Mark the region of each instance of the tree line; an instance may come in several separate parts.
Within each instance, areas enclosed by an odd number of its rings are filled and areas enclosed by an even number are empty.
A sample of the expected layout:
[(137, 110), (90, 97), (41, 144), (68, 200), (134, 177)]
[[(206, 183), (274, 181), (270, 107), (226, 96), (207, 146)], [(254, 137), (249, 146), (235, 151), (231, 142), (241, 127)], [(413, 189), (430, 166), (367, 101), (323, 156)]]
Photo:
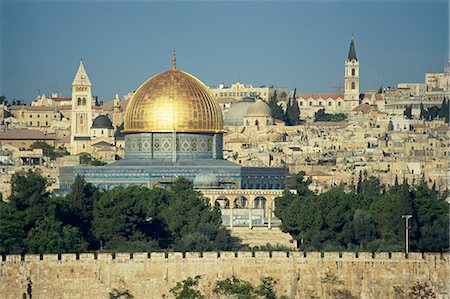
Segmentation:
[(405, 222), (402, 215), (412, 215), (410, 222), (410, 250), (415, 251), (449, 251), (449, 205), (445, 200), (446, 194), (440, 196), (434, 188), (429, 188), (423, 179), (417, 186), (410, 186), (405, 182), (400, 185), (396, 182), (394, 186), (388, 190), (374, 177), (360, 178), (354, 192), (345, 192), (342, 187), (336, 187), (319, 195), (313, 193), (307, 189), (312, 180), (304, 178), (305, 173), (302, 172), (292, 177), (292, 184), (297, 190), (297, 195), (286, 190), (283, 196), (276, 201), (275, 215), (282, 220), (281, 227), (283, 231), (290, 233), (294, 240), (298, 241), (300, 249), (315, 251), (403, 251), (405, 247)]
[[(165, 250), (188, 251), (239, 250), (245, 249), (221, 224), (220, 208), (210, 206), (209, 201), (192, 188), (192, 184), (189, 180), (181, 178), (167, 189), (150, 189), (140, 186), (118, 187), (108, 191), (102, 191), (77, 176), (72, 186), (72, 191), (64, 197), (53, 197), (46, 191), (47, 181), (37, 172), (15, 174), (12, 178), (12, 192), (7, 201), (0, 201), (0, 254), (81, 252), (101, 250), (112, 251), (152, 251)], [(312, 179), (306, 179), (302, 172), (292, 177), (292, 185), (297, 191), (297, 195), (286, 190), (276, 201), (275, 215), (282, 221), (281, 229), (298, 241), (300, 250), (316, 251), (403, 251), (405, 238), (405, 223), (401, 215), (412, 215), (410, 222), (410, 247), (412, 251), (448, 251), (449, 237), (449, 208), (444, 196), (440, 196), (434, 187), (430, 189), (423, 180), (415, 186), (397, 183), (387, 191), (377, 178), (360, 176), (354, 192), (345, 192), (343, 188), (337, 187), (318, 195), (307, 189)], [(260, 250), (278, 250), (271, 247), (261, 247)]]
[[(450, 119), (450, 108), (449, 103), (445, 97), (441, 105), (442, 106), (432, 106), (425, 109), (423, 103), (420, 104), (420, 112), (419, 119), (427, 120), (432, 120), (440, 118), (440, 119), (444, 119), (447, 124), (449, 123)], [(411, 114), (411, 107), (409, 107), (409, 115)], [(408, 111), (405, 110), (404, 114), (407, 115)], [(408, 117), (411, 118), (413, 117)]]
[(231, 237), (229, 233), (221, 224), (220, 208), (210, 206), (208, 200), (199, 193), (193, 190), (191, 182), (185, 179), (180, 179), (169, 189), (150, 189), (138, 186), (120, 187), (104, 192), (85, 182), (82, 177), (77, 176), (73, 184), (71, 193), (64, 197), (52, 197), (46, 190), (46, 180), (39, 173), (31, 171), (25, 174), (15, 174), (12, 179), (12, 193), (6, 202), (0, 202), (0, 254), (84, 252), (94, 250), (123, 251), (153, 251), (162, 250), (195, 251), (230, 250), (239, 247), (238, 240)]

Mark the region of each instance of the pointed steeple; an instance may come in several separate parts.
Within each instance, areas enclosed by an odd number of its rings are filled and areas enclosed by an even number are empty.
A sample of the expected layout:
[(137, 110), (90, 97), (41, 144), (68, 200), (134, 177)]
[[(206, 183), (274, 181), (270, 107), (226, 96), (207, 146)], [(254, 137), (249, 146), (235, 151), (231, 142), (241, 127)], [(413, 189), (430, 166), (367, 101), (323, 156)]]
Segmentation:
[(87, 85), (91, 86), (91, 83), (84, 67), (82, 59), (80, 59), (80, 64), (74, 79), (72, 83), (72, 85)]
[(348, 56), (348, 60), (352, 60), (353, 59), (358, 60), (356, 56), (356, 52), (354, 43), (354, 39), (352, 35), (351, 44), (350, 42), (350, 47)]

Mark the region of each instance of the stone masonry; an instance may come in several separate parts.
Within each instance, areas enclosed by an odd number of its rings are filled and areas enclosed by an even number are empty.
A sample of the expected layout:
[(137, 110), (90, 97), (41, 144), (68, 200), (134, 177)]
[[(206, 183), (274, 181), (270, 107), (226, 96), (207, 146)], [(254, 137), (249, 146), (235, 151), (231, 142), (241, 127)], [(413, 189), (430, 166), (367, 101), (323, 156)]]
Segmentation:
[(219, 298), (211, 293), (216, 281), (233, 276), (258, 284), (262, 277), (270, 276), (277, 280), (276, 289), (279, 295), (285, 295), (292, 299), (297, 298), (334, 298), (343, 294), (351, 295), (357, 298), (406, 298), (411, 288), (415, 283), (428, 284), (439, 298), (449, 298), (449, 254), (411, 253), (408, 258), (402, 253), (360, 253), (356, 255), (352, 253), (284, 252), (225, 252), (185, 253), (175, 252), (173, 253), (97, 253), (68, 254), (56, 255), (11, 255), (3, 257), (0, 268), (0, 297), (5, 299), (30, 298), (29, 294), (35, 299), (62, 298), (109, 298), (109, 294), (114, 288), (122, 291), (127, 290), (136, 298), (173, 298), (169, 291), (177, 282), (189, 277), (202, 275), (200, 286), (207, 298)]

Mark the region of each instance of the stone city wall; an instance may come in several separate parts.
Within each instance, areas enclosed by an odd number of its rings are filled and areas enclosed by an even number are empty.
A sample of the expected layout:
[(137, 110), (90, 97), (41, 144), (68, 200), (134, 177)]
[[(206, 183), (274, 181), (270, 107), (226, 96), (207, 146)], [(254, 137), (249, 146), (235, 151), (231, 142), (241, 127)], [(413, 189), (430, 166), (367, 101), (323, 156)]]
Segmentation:
[(216, 281), (233, 276), (257, 284), (262, 277), (270, 276), (278, 281), (276, 288), (279, 295), (285, 295), (291, 298), (332, 298), (345, 296), (353, 298), (405, 298), (415, 283), (428, 284), (439, 298), (449, 298), (449, 254), (411, 253), (407, 259), (403, 253), (378, 253), (373, 256), (371, 253), (325, 253), (311, 252), (306, 254), (302, 252), (230, 252), (176, 253), (97, 253), (68, 254), (56, 255), (11, 255), (3, 257), (0, 268), (0, 298), (30, 298), (36, 299), (61, 298), (109, 298), (109, 294), (114, 288), (122, 291), (127, 290), (136, 298), (173, 298), (169, 291), (177, 282), (189, 277), (202, 275), (200, 286), (207, 298), (219, 298), (211, 293)]

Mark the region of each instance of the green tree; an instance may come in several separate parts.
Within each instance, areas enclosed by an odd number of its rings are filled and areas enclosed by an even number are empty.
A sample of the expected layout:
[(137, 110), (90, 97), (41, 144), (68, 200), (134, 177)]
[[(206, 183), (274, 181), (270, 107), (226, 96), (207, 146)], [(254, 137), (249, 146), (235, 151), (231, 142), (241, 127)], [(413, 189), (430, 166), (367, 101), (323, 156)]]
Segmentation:
[(206, 297), (201, 293), (201, 291), (194, 289), (199, 286), (198, 285), (201, 278), (201, 276), (197, 276), (194, 278), (189, 277), (184, 280), (181, 282), (177, 282), (175, 287), (173, 287), (170, 291), (175, 297), (175, 299), (202, 299)]
[(25, 234), (24, 229), (25, 223), (20, 212), (14, 207), (12, 203), (0, 201), (0, 254), (4, 254), (21, 253), (25, 251), (23, 241)]
[(420, 103), (420, 114), (419, 118), (422, 119), (427, 119), (426, 111), (423, 104), (424, 103)]
[(208, 200), (204, 197), (199, 192), (192, 190), (191, 183), (187, 184), (185, 179), (178, 179), (176, 183), (172, 186), (172, 192), (167, 205), (163, 208), (159, 217), (167, 226), (174, 240), (174, 249), (185, 251), (200, 251), (220, 249), (225, 250), (233, 248), (235, 242), (226, 229), (221, 224), (221, 215), (218, 207), (211, 207)]
[(57, 211), (59, 219), (65, 224), (78, 227), (83, 236), (89, 243), (91, 248), (96, 249), (97, 245), (92, 234), (93, 208), (94, 203), (99, 199), (100, 193), (98, 189), (92, 185), (87, 183), (82, 176), (77, 175), (71, 187), (71, 192), (57, 204)]
[(133, 299), (134, 297), (129, 290), (119, 290), (115, 288), (113, 288), (111, 292), (109, 294), (109, 299)]
[(123, 123), (117, 127), (115, 132), (114, 133), (114, 137), (117, 138), (124, 138), (125, 134), (121, 132), (123, 131), (121, 130), (124, 130), (124, 123)]
[(27, 231), (33, 227), (39, 218), (49, 214), (52, 207), (48, 205), (49, 194), (46, 191), (47, 182), (45, 178), (42, 177), (40, 173), (29, 170), (26, 174), (13, 174), (11, 181), (11, 194), (8, 199), (14, 207), (20, 214), (24, 222), (24, 230)]
[(306, 173), (304, 171), (300, 171), (300, 172), (291, 176), (290, 181), (290, 185), (297, 190), (297, 195), (301, 196), (305, 196), (313, 193), (310, 191), (309, 186), (312, 182), (312, 178), (307, 178), (305, 177)]
[(148, 209), (150, 205), (146, 203), (152, 201), (151, 192), (145, 187), (132, 186), (127, 188), (118, 187), (102, 194), (98, 201), (94, 202), (92, 228), (94, 236), (105, 244), (105, 249), (136, 251), (134, 250), (152, 251), (158, 247), (152, 240), (150, 233), (152, 229), (152, 221), (151, 213)]
[(443, 118), (448, 125), (449, 122), (449, 116), (450, 110), (449, 112), (450, 107), (449, 102), (446, 100), (448, 99), (444, 97), (444, 99), (441, 105), (441, 107), (439, 112), (439, 116), (442, 120)]
[(271, 113), (273, 118), (280, 120), (285, 120), (285, 117), (283, 109), (278, 105), (278, 101), (277, 92), (276, 89), (269, 100), (269, 106), (271, 109)]
[(84, 165), (97, 166), (102, 166), (107, 164), (108, 163), (99, 160), (87, 153), (81, 153), (80, 156), (80, 164)]
[[(224, 295), (228, 298), (245, 299), (276, 299), (278, 298), (274, 290), (276, 282), (272, 277), (262, 277), (261, 282), (258, 286), (253, 286), (250, 282), (240, 279), (234, 276), (231, 277), (223, 280), (217, 281), (212, 293), (219, 295)], [(281, 296), (280, 299), (288, 299), (284, 296)]]
[(333, 114), (326, 113), (324, 108), (322, 108), (315, 113), (315, 122), (321, 121), (328, 122), (338, 122), (343, 121), (347, 119), (347, 117), (346, 115), (341, 113)]
[(285, 119), (287, 124), (292, 126), (300, 124), (300, 111), (296, 97), (296, 89), (294, 89), (294, 91), (293, 95), (289, 100), (287, 104), (286, 113)]
[(60, 147), (57, 149), (43, 141), (36, 141), (29, 147), (32, 149), (42, 149), (43, 151), (44, 156), (50, 157), (51, 160), (55, 160), (58, 156), (59, 157), (65, 156), (70, 154), (64, 147)]
[(406, 106), (403, 115), (404, 113), (404, 116), (408, 119), (412, 119), (412, 105), (408, 105), (410, 106)]
[(78, 228), (68, 225), (64, 226), (63, 223), (51, 216), (47, 216), (37, 221), (36, 226), (29, 231), (25, 240), (24, 241), (27, 247), (27, 252), (40, 253), (42, 254), (47, 253), (74, 252), (82, 252), (87, 250), (87, 242), (85, 242)]

